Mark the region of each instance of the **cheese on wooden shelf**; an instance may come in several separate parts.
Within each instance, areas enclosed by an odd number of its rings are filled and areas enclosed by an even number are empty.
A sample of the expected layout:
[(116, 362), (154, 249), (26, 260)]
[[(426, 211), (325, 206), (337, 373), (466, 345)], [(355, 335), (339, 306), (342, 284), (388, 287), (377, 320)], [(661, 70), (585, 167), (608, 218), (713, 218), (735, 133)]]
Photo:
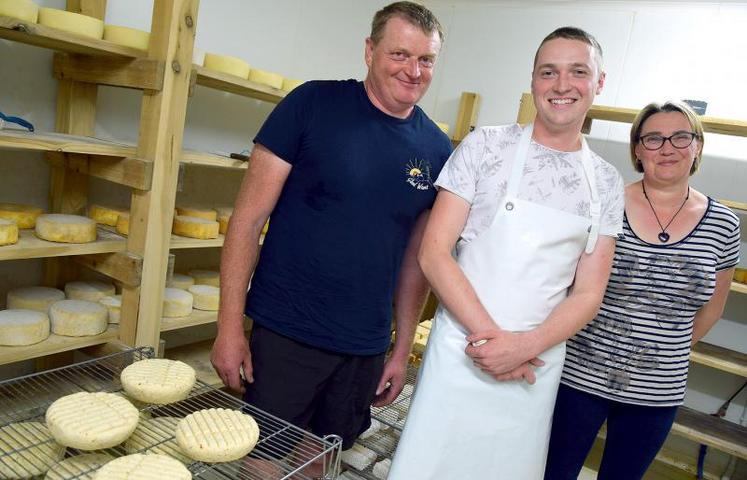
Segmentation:
[(33, 310), (9, 309), (0, 311), (0, 345), (11, 346), (18, 346), (31, 345), (45, 340), (50, 335), (50, 324), (49, 319), (46, 313)]
[(103, 305), (107, 308), (108, 312), (108, 324), (120, 324), (121, 313), (122, 295), (112, 295), (110, 296), (106, 296), (100, 299), (99, 298), (99, 303)]
[(188, 271), (189, 276), (191, 276), (194, 280), (196, 285), (211, 285), (216, 287), (220, 287), (220, 274), (218, 271), (195, 269)]
[(97, 240), (96, 224), (93, 220), (82, 216), (62, 214), (45, 214), (38, 217), (36, 223), (35, 232), (38, 237), (44, 240), (65, 243), (88, 243)]
[(147, 51), (149, 46), (150, 34), (149, 32), (123, 26), (109, 25), (104, 25), (103, 39), (123, 46), (134, 48), (140, 50)]
[(175, 288), (184, 290), (188, 290), (192, 286), (195, 284), (195, 279), (188, 275), (175, 273), (172, 276), (171, 280), (167, 282), (166, 286), (169, 288)]
[(106, 331), (108, 324), (108, 312), (107, 308), (100, 304), (83, 300), (64, 300), (54, 303), (49, 310), (49, 315), (52, 333), (59, 335), (76, 337), (81, 336), (97, 335)]
[(276, 73), (261, 70), (257, 69), (251, 69), (248, 76), (249, 80), (278, 89), (280, 89), (283, 85), (283, 76)]
[(38, 23), (53, 28), (65, 31), (69, 33), (92, 38), (99, 39), (103, 38), (104, 23), (102, 20), (88, 16), (64, 10), (49, 8), (40, 8), (38, 15)]
[(219, 233), (221, 234), (225, 234), (227, 230), (231, 215), (230, 213), (221, 213), (218, 215), (219, 229)]
[(36, 23), (38, 15), (39, 8), (32, 0), (0, 0), (0, 15), (19, 19), (27, 22)]
[(93, 204), (88, 207), (88, 216), (93, 219), (97, 223), (112, 226), (116, 226), (119, 215), (127, 211), (123, 208), (118, 208), (95, 204)]
[(65, 293), (58, 289), (49, 287), (35, 286), (21, 287), (11, 290), (7, 293), (6, 302), (8, 309), (23, 309), (39, 311), (47, 314), (51, 305), (56, 302), (65, 299)]
[(42, 209), (34, 206), (11, 203), (0, 203), (0, 218), (12, 221), (16, 223), (19, 229), (30, 229), (35, 227), (37, 217), (43, 213)]
[(243, 60), (236, 57), (211, 53), (205, 53), (203, 64), (205, 68), (216, 71), (240, 77), (245, 79), (248, 77), (250, 70), (249, 64)]
[(116, 295), (114, 284), (98, 281), (72, 281), (65, 284), (65, 294), (68, 299), (79, 300), (85, 300), (91, 302), (97, 302), (104, 297)]
[(211, 285), (206, 285), (194, 285), (188, 288), (188, 291), (192, 294), (194, 299), (193, 304), (193, 308), (206, 311), (217, 311), (219, 306), (219, 288)]
[(183, 317), (192, 314), (193, 298), (192, 294), (185, 290), (173, 288), (165, 288), (163, 299), (163, 317)]
[(289, 92), (304, 83), (304, 81), (302, 80), (293, 79), (287, 78), (283, 78), (283, 81), (281, 89), (284, 91)]
[(118, 217), (115, 228), (118, 233), (127, 236), (129, 233), (129, 221), (130, 217), (129, 213), (121, 213)]
[(210, 208), (205, 208), (186, 206), (177, 206), (175, 210), (177, 216), (184, 216), (200, 218), (208, 220), (215, 221), (217, 217), (218, 212), (214, 209)]
[(17, 243), (18, 241), (19, 230), (17, 224), (13, 221), (0, 218), (0, 246), (11, 245)]
[(174, 218), (172, 233), (176, 235), (198, 239), (213, 239), (218, 237), (219, 231), (219, 222), (212, 220), (208, 220), (203, 218), (184, 216), (179, 215)]

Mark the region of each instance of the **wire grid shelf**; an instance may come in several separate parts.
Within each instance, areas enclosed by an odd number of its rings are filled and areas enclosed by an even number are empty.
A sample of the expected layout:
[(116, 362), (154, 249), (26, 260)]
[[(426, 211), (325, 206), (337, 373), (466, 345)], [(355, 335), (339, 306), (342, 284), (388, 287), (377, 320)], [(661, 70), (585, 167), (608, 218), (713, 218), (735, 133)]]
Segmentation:
[[(225, 479), (253, 480), (312, 479), (304, 473), (304, 468), (315, 461), (322, 461), (324, 470), (324, 478), (336, 478), (339, 472), (341, 439), (336, 436), (320, 438), (293, 425), (258, 409), (198, 380), (188, 398), (182, 401), (166, 405), (155, 405), (133, 402), (140, 412), (141, 421), (139, 425), (146, 446), (132, 448), (126, 443), (95, 453), (105, 453), (113, 457), (134, 453), (156, 452), (173, 456), (185, 463), (195, 478), (220, 480)], [(124, 393), (120, 381), (120, 373), (128, 364), (154, 356), (151, 348), (137, 348), (69, 366), (0, 382), (0, 428), (7, 426), (15, 438), (11, 441), (0, 437), (0, 478), (29, 478), (24, 465), (40, 465), (42, 471), (49, 469), (59, 459), (51, 459), (39, 453), (41, 449), (55, 446), (54, 440), (44, 439), (13, 427), (20, 422), (44, 422), (47, 407), (59, 397), (82, 391), (95, 392)], [(243, 458), (232, 462), (209, 464), (191, 460), (182, 453), (176, 443), (173, 430), (167, 423), (147, 422), (142, 420), (170, 417), (175, 421), (193, 412), (207, 408), (223, 408), (240, 410), (253, 416), (260, 428), (260, 437), (253, 451)], [(95, 466), (83, 471), (67, 471), (61, 464), (66, 479), (91, 479)], [(86, 453), (73, 448), (66, 448), (66, 458)]]

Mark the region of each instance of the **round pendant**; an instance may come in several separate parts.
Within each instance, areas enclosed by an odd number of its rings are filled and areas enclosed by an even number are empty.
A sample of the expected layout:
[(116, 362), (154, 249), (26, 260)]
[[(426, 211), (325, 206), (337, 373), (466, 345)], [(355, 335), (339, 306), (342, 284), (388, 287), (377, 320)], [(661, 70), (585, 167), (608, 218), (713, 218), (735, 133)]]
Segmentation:
[(668, 242), (670, 236), (669, 234), (665, 232), (662, 232), (658, 234), (658, 237), (661, 242), (664, 243)]

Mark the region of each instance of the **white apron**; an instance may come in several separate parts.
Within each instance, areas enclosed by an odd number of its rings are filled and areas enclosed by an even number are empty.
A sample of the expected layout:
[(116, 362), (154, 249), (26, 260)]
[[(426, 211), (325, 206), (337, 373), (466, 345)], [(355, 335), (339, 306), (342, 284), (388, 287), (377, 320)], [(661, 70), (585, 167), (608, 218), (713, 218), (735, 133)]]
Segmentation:
[[(499, 382), (476, 367), (465, 353), (467, 330), (440, 306), (435, 318), (407, 420), (389, 475), (388, 480), (502, 480), (539, 480), (543, 477), (553, 409), (565, 354), (565, 342), (555, 346), (539, 355), (546, 365), (535, 370), (537, 381), (533, 386), (523, 381)], [(591, 220), (518, 198), (518, 191), (527, 156), (533, 128), (531, 124), (524, 129), (513, 165), (506, 198), (500, 206), (490, 227), (478, 237), (457, 251), (457, 261), (490, 315), (503, 330), (526, 331), (535, 328), (545, 320), (553, 308), (565, 298), (574, 278), (578, 261), (584, 251), (593, 252), (599, 229), (600, 205), (588, 146), (582, 139), (582, 154), (584, 169), (591, 193)]]

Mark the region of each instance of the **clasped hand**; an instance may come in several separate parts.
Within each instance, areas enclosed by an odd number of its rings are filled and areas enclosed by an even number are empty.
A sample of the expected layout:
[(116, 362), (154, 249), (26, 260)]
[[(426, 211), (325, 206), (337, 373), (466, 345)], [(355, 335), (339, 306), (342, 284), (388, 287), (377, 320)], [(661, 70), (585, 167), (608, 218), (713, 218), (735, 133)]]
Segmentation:
[(534, 368), (543, 366), (544, 362), (538, 358), (527, 358), (527, 346), (521, 333), (515, 333), (496, 328), (474, 333), (465, 338), (468, 343), (464, 351), (472, 360), (474, 365), (500, 381), (519, 380), (523, 379), (530, 384), (534, 384), (536, 380)]

